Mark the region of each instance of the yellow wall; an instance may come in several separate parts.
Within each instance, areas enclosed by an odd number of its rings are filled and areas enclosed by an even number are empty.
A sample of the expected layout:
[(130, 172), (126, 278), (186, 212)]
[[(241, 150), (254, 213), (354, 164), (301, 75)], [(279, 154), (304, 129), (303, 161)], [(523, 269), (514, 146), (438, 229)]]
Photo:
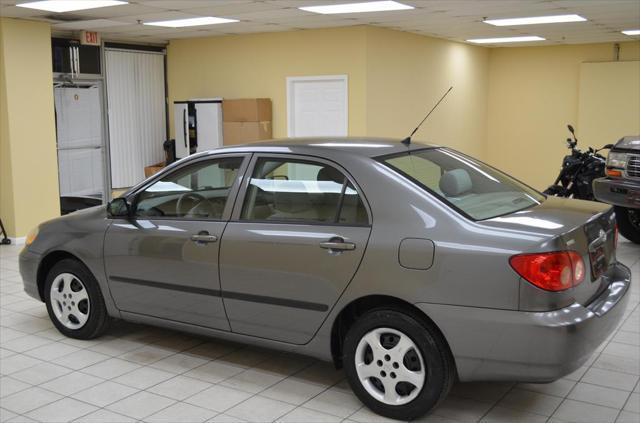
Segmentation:
[[(177, 40), (171, 41), (168, 48), (168, 83), (170, 105), (173, 101), (201, 97), (249, 98), (256, 97), (272, 98), (273, 109), (273, 137), (286, 137), (286, 76), (334, 74), (347, 74), (349, 78), (349, 135), (362, 135), (366, 134), (365, 119), (365, 55), (364, 42), (366, 33), (364, 27), (343, 28), (202, 38)], [(171, 110), (171, 131), (173, 135), (173, 110)]]
[(368, 135), (404, 138), (410, 133), (450, 86), (454, 88), (416, 134), (413, 139), (449, 146), (479, 158), (485, 157), (486, 144), (487, 96), (489, 61), (489, 49), (402, 32), (373, 27), (368, 27), (367, 32), (367, 117), (366, 126)]
[(10, 237), (22, 237), (33, 227), (43, 221), (59, 215), (58, 180), (52, 81), (50, 26), (45, 23), (0, 18), (0, 179), (0, 215)]
[(287, 136), (286, 97), (286, 76), (347, 74), (349, 78), (349, 135), (393, 136), (398, 138), (407, 136), (434, 103), (452, 83), (455, 89), (416, 137), (452, 146), (474, 155), (483, 156), (485, 152), (487, 87), (489, 54), (488, 49), (380, 28), (360, 26), (354, 27), (277, 33), (205, 38), (171, 41), (168, 50), (168, 79), (170, 102), (195, 97), (221, 96), (228, 98), (255, 97), (272, 98), (274, 138)]
[[(567, 123), (577, 124), (579, 99), (580, 69), (582, 62), (612, 61), (614, 53), (613, 43), (600, 44), (574, 45), (543, 47), (501, 48), (491, 49), (490, 56), (488, 128), (487, 133), (487, 158), (490, 163), (539, 189), (543, 189), (552, 182), (559, 170), (562, 158), (567, 152), (564, 141), (568, 134), (566, 127)], [(640, 42), (621, 43), (620, 60), (640, 60)], [(614, 140), (603, 140), (603, 145)], [(577, 127), (579, 139), (581, 129)]]
[(580, 71), (580, 86), (579, 93), (578, 124), (581, 134), (579, 141), (583, 146), (593, 145), (598, 147), (608, 143), (613, 143), (625, 135), (640, 135), (640, 61), (620, 61), (610, 62), (582, 63)]

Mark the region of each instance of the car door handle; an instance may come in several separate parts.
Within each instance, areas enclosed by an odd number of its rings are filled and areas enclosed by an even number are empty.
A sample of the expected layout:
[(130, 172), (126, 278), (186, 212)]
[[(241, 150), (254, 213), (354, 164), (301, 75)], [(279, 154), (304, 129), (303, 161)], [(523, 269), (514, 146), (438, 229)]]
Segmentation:
[(329, 241), (327, 242), (322, 242), (319, 244), (321, 248), (332, 250), (347, 251), (354, 250), (357, 246), (353, 243), (341, 241)]
[(191, 241), (199, 243), (212, 243), (217, 241), (218, 237), (214, 235), (202, 234), (198, 234), (196, 235), (192, 235), (191, 237)]

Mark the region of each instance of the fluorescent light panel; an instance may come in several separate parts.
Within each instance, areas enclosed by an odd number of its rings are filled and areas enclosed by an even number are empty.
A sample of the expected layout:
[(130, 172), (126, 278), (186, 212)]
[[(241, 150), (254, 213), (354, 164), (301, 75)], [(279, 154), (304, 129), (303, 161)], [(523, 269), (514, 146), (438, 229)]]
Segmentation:
[(517, 37), (509, 37), (493, 38), (471, 39), (465, 41), (480, 44), (505, 43), (519, 42), (538, 41), (543, 41), (546, 39), (538, 36), (521, 36)]
[(394, 1), (375, 1), (371, 2), (354, 3), (342, 4), (338, 4), (315, 6), (299, 7), (300, 10), (322, 14), (337, 14), (354, 13), (373, 12), (388, 11), (407, 10), (414, 9), (414, 7)]
[(200, 26), (227, 23), (238, 22), (238, 20), (232, 19), (223, 18), (215, 17), (195, 17), (197, 18), (192, 18), (173, 20), (163, 21), (149, 22), (145, 22), (144, 25), (167, 27), (175, 28), (184, 27)]
[(129, 4), (127, 1), (107, 0), (49, 0), (45, 1), (40, 1), (16, 4), (16, 6), (21, 7), (60, 13), (72, 11), (92, 9), (112, 6)]
[(638, 35), (640, 35), (640, 29), (636, 29), (632, 30), (626, 30), (622, 31), (623, 34), (631, 36)]
[(567, 15), (558, 15), (534, 17), (511, 18), (503, 19), (494, 19), (484, 20), (484, 23), (496, 26), (517, 26), (521, 25), (544, 24), (556, 23), (577, 22), (583, 22), (587, 20), (581, 16), (574, 14)]

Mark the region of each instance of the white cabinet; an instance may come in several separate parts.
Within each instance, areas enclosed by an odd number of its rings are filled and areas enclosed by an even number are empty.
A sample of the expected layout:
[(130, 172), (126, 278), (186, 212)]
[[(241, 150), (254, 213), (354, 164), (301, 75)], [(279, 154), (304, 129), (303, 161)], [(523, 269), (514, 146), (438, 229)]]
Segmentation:
[(183, 158), (191, 154), (217, 148), (223, 146), (222, 117), (222, 99), (218, 98), (212, 99), (195, 99), (184, 101), (178, 101), (174, 102), (174, 119), (176, 154), (176, 158)]

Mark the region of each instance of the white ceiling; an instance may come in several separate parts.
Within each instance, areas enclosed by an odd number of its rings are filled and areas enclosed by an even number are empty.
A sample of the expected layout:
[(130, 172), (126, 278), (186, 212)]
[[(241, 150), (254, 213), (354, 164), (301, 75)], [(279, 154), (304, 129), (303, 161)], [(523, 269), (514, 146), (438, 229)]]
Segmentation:
[[(172, 39), (237, 34), (284, 31), (359, 25), (372, 25), (457, 41), (469, 39), (521, 35), (539, 35), (548, 41), (516, 44), (520, 45), (569, 44), (628, 41), (640, 38), (621, 35), (620, 30), (640, 28), (640, 0), (397, 0), (402, 3), (414, 6), (413, 10), (351, 14), (323, 15), (302, 11), (297, 7), (333, 3), (351, 3), (364, 0), (135, 0), (126, 5), (57, 14), (14, 6), (28, 0), (0, 0), (0, 16), (51, 21), (55, 33), (64, 33), (85, 29), (99, 31), (104, 39), (154, 43), (163, 43)], [(587, 18), (587, 22), (567, 23), (510, 27), (496, 27), (481, 22), (486, 18), (502, 18), (570, 14), (575, 13)], [(213, 16), (237, 19), (241, 22), (198, 27), (176, 29), (145, 26), (141, 22), (187, 18), (199, 16)]]

